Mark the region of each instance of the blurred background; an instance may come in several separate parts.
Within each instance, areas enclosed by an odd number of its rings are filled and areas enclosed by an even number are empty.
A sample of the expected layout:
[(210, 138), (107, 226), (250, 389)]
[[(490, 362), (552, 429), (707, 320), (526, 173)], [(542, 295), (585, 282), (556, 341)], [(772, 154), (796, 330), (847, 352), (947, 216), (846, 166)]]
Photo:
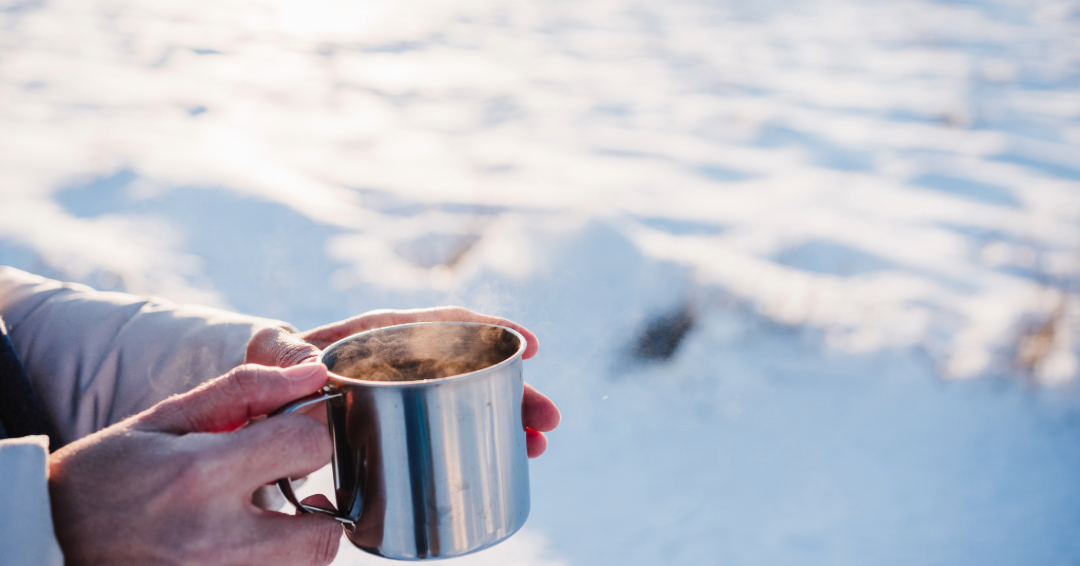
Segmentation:
[[(1080, 335), (1080, 2), (1072, 0), (587, 0), (460, 0), (435, 3), (410, 0), (0, 0), (0, 262), (55, 278), (280, 318), (306, 329), (372, 309), (456, 304), (517, 320), (539, 334), (542, 351), (524, 367), (527, 379), (558, 402), (565, 417), (545, 456), (532, 462), (533, 512), (524, 530), (505, 544), (447, 565), (1080, 564)], [(336, 565), (384, 564), (344, 544)], [(325, 469), (303, 491), (330, 490)]]

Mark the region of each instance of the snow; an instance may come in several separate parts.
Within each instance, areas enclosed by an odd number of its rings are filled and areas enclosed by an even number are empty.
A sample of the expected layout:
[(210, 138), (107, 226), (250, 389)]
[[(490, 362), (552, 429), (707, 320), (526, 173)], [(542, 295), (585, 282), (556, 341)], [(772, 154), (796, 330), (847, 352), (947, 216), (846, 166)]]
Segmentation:
[[(1080, 225), (1080, 2), (1051, 0), (730, 2), (601, 0), (587, 2), (247, 1), (0, 1), (0, 263), (95, 286), (218, 305), (311, 327), (375, 308), (459, 304), (519, 321), (540, 335), (541, 354), (526, 364), (526, 378), (557, 401), (565, 414), (546, 455), (532, 463), (533, 511), (525, 531), (493, 549), (450, 564), (1058, 564), (1080, 560), (1080, 423), (1077, 403)], [(641, 335), (666, 336), (658, 320), (694, 321), (668, 359), (642, 359)], [(345, 545), (336, 564), (380, 563)], [(325, 470), (303, 491), (328, 490)]]

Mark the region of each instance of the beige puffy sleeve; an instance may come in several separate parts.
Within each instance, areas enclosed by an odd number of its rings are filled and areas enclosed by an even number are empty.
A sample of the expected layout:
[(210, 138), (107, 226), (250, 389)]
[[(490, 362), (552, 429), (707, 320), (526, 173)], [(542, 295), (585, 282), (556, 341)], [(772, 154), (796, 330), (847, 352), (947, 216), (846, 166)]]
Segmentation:
[(183, 392), (242, 363), (248, 340), (258, 331), (271, 325), (293, 329), (285, 322), (242, 315), (210, 307), (176, 304), (157, 298), (97, 291), (82, 285), (59, 282), (0, 265), (0, 316), (7, 324), (11, 340), (62, 441), (67, 443), (110, 425), (147, 408), (172, 394)]

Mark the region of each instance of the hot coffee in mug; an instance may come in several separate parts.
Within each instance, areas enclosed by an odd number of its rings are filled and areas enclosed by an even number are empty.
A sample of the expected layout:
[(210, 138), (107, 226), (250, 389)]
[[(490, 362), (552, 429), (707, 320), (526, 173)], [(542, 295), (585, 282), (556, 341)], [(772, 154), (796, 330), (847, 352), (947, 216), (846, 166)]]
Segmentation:
[(332, 443), (336, 511), (305, 505), (298, 502), (287, 477), (277, 482), (286, 498), (303, 511), (326, 513), (344, 523), (347, 539), (363, 550), (389, 558), (412, 560), (459, 556), (494, 545), (515, 533), (525, 523), (530, 505), (525, 431), (520, 410), (523, 396), (522, 355), (527, 345), (523, 337), (512, 329), (488, 324), (461, 322), (428, 322), (386, 327), (357, 334), (330, 345), (319, 357), (332, 374), (321, 392), (285, 406), (278, 413), (289, 412), (325, 400)]

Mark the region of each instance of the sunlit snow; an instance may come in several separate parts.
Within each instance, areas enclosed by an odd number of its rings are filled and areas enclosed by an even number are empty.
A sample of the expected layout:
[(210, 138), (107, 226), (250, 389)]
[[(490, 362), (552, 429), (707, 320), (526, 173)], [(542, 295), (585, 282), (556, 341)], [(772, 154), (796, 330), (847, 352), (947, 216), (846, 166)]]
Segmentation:
[[(1080, 560), (1080, 411), (1077, 402), (1080, 236), (1080, 1), (545, 1), (64, 1), (0, 0), (0, 263), (90, 285), (222, 306), (312, 327), (375, 308), (457, 304), (516, 319), (540, 335), (541, 355), (526, 364), (526, 378), (558, 401), (565, 417), (546, 455), (532, 463), (533, 510), (525, 531), (497, 548), (449, 564), (593, 565), (718, 564), (1068, 564)], [(339, 565), (382, 562), (343, 545)], [(324, 471), (304, 491), (329, 490)]]

